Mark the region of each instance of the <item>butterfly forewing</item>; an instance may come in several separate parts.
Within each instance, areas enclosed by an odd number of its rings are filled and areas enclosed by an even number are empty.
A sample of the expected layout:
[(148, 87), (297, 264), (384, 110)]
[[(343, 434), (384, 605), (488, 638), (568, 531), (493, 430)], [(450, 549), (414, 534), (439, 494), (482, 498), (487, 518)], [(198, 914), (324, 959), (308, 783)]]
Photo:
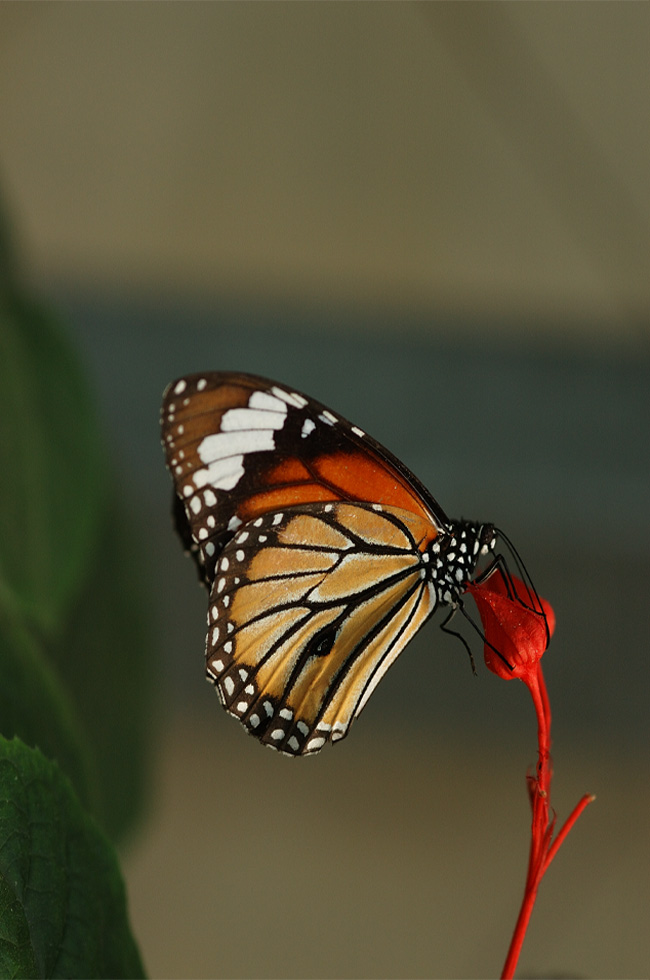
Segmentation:
[(399, 460), (359, 429), (314, 400), (292, 390), (250, 375), (214, 373), (189, 376), (171, 384), (165, 393), (162, 414), (163, 443), (176, 491), (185, 508), (178, 521), (180, 534), (191, 543), (208, 585), (213, 579), (215, 563), (225, 543), (240, 526), (261, 515), (305, 503), (335, 501), (374, 502), (412, 512), (425, 520), (425, 537), (429, 542), (450, 523), (430, 494)]
[(343, 737), (381, 676), (435, 607), (435, 595), (427, 579), (418, 542), (426, 532), (424, 519), (396, 509), (335, 502), (300, 505), (252, 519), (239, 529), (220, 555), (211, 592), (206, 649), (207, 671), (228, 711), (261, 741), (292, 755), (311, 754), (328, 742)]

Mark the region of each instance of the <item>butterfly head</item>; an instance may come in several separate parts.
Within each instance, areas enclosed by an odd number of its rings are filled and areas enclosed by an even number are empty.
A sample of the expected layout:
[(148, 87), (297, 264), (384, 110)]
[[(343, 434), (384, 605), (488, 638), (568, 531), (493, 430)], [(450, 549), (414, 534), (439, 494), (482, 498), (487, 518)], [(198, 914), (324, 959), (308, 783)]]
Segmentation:
[(436, 586), (438, 604), (457, 606), (459, 596), (473, 578), (481, 558), (493, 553), (497, 543), (497, 533), (493, 525), (461, 520), (452, 525), (448, 534), (437, 537), (430, 546), (429, 550), (432, 563), (432, 578)]

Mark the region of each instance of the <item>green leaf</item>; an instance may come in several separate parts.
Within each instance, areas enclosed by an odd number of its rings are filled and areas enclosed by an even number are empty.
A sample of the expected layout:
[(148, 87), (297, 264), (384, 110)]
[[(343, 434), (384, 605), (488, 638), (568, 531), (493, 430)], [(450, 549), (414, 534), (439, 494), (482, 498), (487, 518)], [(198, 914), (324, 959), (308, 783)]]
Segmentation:
[(102, 444), (91, 403), (81, 372), (54, 319), (11, 288), (0, 290), (0, 457), (2, 472), (0, 483), (0, 607), (9, 617), (29, 619), (51, 635), (59, 628), (78, 589), (95, 542), (105, 479)]
[(147, 788), (148, 732), (156, 680), (147, 603), (143, 599), (143, 583), (146, 579), (140, 549), (117, 499), (113, 496), (104, 518), (102, 531), (88, 576), (62, 639), (50, 647), (50, 655), (75, 704), (98, 766), (100, 805), (97, 812), (102, 825), (113, 840), (122, 839), (137, 818)]
[(17, 735), (29, 746), (38, 747), (47, 757), (56, 761), (72, 781), (79, 796), (86, 806), (96, 808), (98, 801), (95, 771), (95, 761), (73, 703), (55, 670), (50, 663), (39, 640), (17, 621), (11, 622), (0, 619), (0, 732), (6, 739)]
[[(0, 297), (7, 295), (14, 287), (16, 279), (16, 267), (15, 250), (13, 246), (13, 231), (6, 217), (2, 201), (0, 199)], [(0, 298), (0, 305), (4, 300)]]
[(69, 784), (56, 765), (17, 740), (0, 742), (0, 970), (5, 977), (143, 977), (142, 961), (128, 925), (124, 885), (112, 847), (80, 805)]
[(9, 881), (0, 874), (0, 977), (38, 977), (38, 969), (30, 941), (29, 927), (20, 902), (16, 899), (14, 891)]
[(148, 722), (150, 645), (134, 551), (117, 504), (103, 440), (82, 374), (56, 320), (25, 298), (15, 274), (9, 234), (0, 213), (0, 732), (6, 736), (16, 735), (58, 761), (89, 808), (114, 838), (122, 837), (135, 820), (144, 792), (145, 730)]

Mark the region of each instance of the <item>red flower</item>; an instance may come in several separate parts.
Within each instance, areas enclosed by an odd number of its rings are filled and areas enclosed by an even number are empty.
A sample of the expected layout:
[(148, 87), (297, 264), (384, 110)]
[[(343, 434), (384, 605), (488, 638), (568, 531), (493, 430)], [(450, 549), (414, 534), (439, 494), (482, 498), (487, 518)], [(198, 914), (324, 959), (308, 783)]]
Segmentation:
[(486, 641), (484, 653), (486, 666), (503, 679), (526, 679), (535, 668), (546, 649), (555, 627), (555, 616), (551, 606), (545, 599), (539, 599), (543, 613), (532, 608), (538, 604), (522, 581), (514, 576), (510, 577), (507, 584), (503, 573), (498, 569), (482, 583), (470, 583), (467, 590), (473, 596), (479, 611)]

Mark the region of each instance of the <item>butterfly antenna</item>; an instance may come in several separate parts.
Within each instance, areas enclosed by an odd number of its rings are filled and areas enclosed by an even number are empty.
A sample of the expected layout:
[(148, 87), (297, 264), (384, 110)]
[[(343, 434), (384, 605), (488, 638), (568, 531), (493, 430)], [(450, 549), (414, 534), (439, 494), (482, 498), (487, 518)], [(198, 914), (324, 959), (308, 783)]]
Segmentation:
[[(513, 557), (518, 574), (525, 587), (527, 595), (527, 601), (517, 593), (506, 558), (501, 555), (496, 556), (495, 564), (501, 570), (510, 598), (513, 598), (521, 603), (532, 612), (542, 617), (544, 621), (546, 634), (546, 645), (550, 644), (550, 632), (546, 615), (541, 600), (523, 560), (512, 542), (505, 533), (495, 527), (498, 537), (503, 541)], [(493, 567), (484, 578), (486, 578), (494, 571)]]

